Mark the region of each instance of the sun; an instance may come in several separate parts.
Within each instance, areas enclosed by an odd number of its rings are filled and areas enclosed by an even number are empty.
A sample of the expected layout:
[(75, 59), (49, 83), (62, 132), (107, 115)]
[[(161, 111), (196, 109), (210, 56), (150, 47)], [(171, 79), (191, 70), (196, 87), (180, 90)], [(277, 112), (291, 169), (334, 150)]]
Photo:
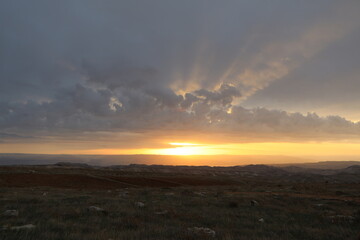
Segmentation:
[(183, 155), (181, 156), (188, 155), (206, 155), (206, 147), (199, 144), (191, 143), (183, 143), (177, 142), (175, 143), (169, 143), (169, 145), (174, 146), (176, 146), (172, 148), (168, 148), (160, 149), (156, 152), (159, 154), (164, 155)]
[(171, 148), (163, 149), (159, 150), (159, 153), (163, 155), (201, 155), (201, 150), (195, 147), (174, 147), (176, 148)]

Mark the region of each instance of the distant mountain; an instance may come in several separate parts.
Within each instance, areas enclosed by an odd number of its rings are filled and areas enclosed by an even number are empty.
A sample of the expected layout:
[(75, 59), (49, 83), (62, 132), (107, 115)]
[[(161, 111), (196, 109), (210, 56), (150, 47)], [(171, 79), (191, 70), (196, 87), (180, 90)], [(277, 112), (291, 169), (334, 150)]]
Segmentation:
[(272, 166), (279, 167), (297, 167), (301, 168), (320, 169), (341, 169), (349, 167), (355, 165), (360, 165), (360, 161), (321, 161), (323, 162), (305, 163), (298, 163), (278, 164), (271, 164)]

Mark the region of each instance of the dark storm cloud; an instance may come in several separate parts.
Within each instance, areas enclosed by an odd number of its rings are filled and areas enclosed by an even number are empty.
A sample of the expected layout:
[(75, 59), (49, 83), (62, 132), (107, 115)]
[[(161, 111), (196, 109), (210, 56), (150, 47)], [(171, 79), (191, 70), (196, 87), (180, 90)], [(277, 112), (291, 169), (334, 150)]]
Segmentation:
[[(280, 1), (270, 2), (254, 1), (33, 1), (1, 1), (0, 6), (0, 124), (1, 138), (5, 138), (6, 134), (31, 135), (57, 134), (70, 131), (69, 136), (86, 132), (113, 131), (163, 131), (171, 129), (179, 130), (220, 132), (257, 137), (270, 137), (295, 138), (301, 136), (305, 139), (359, 136), (359, 124), (348, 121), (338, 116), (320, 117), (315, 114), (300, 114), (262, 108), (247, 109), (240, 106), (241, 101), (250, 100), (270, 88), (272, 84), (279, 84), (294, 74), (309, 69), (309, 64), (324, 55), (332, 45), (358, 35), (359, 27), (357, 13), (360, 5), (355, 1), (346, 1), (342, 4), (335, 1), (319, 1), (315, 3)], [(325, 84), (328, 78), (319, 78), (314, 84), (308, 80), (297, 80), (306, 85), (301, 99), (307, 99), (308, 88)], [(351, 57), (343, 56), (350, 63), (340, 65), (345, 68), (352, 64), (355, 69), (357, 56)], [(285, 82), (280, 91), (285, 94), (294, 90)], [(354, 80), (347, 79), (345, 84), (352, 84)], [(291, 99), (297, 94), (288, 94), (287, 98)], [(349, 41), (355, 49), (356, 41)], [(331, 67), (338, 62), (333, 60)], [(354, 88), (360, 90), (354, 83)]]

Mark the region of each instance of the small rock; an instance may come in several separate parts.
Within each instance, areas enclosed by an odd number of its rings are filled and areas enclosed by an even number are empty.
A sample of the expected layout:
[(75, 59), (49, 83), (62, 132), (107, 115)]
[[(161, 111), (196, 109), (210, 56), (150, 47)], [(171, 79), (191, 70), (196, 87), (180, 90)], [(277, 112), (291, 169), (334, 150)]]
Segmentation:
[(88, 210), (93, 211), (103, 211), (105, 210), (99, 207), (94, 206), (90, 206), (89, 208), (88, 206)]
[(19, 211), (17, 210), (6, 210), (3, 214), (3, 216), (8, 216), (8, 217), (12, 216), (16, 216), (15, 217), (19, 215)]
[(136, 206), (140, 208), (146, 207), (144, 206), (146, 205), (142, 202), (136, 202), (135, 205)]
[(194, 194), (199, 196), (204, 197), (206, 196), (206, 193), (204, 192), (194, 192)]
[(19, 226), (15, 226), (8, 228), (11, 230), (29, 230), (35, 228), (36, 226), (32, 224), (27, 224), (25, 225)]
[(209, 228), (201, 227), (194, 227), (192, 228), (188, 228), (189, 233), (191, 233), (195, 235), (200, 236), (202, 235), (203, 236), (215, 237), (216, 233), (215, 231)]
[(107, 211), (99, 207), (95, 206), (91, 206), (87, 208), (88, 211), (95, 212), (100, 212), (104, 214), (107, 214)]
[(161, 211), (155, 212), (156, 215), (164, 215), (168, 213), (168, 211), (166, 210)]

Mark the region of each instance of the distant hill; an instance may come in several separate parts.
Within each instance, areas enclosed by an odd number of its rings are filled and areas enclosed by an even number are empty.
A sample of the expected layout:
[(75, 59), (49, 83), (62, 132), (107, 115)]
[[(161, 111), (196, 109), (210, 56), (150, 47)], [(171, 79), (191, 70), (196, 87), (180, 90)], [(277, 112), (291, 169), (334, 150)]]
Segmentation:
[(171, 164), (178, 165), (193, 165), (202, 166), (206, 165), (211, 166), (232, 166), (241, 165), (243, 166), (251, 164), (267, 164), (289, 162), (296, 163), (309, 162), (312, 160), (285, 156), (265, 155), (213, 155), (205, 156), (201, 155), (187, 156), (165, 155), (80, 155), (46, 154), (16, 154), (8, 153), (6, 154), (0, 154), (0, 165), (30, 165), (53, 164), (60, 162), (72, 162), (85, 163), (91, 165), (103, 166), (137, 164), (146, 164), (167, 165)]
[(356, 174), (360, 174), (360, 163), (359, 165), (355, 165), (348, 167), (344, 169), (339, 170), (339, 172), (346, 173)]
[(63, 167), (76, 168), (90, 168), (91, 166), (85, 163), (65, 162), (59, 162), (53, 165), (56, 166)]
[[(285, 175), (288, 173), (299, 173), (327, 175), (332, 175), (338, 173), (342, 169), (348, 173), (357, 173), (358, 169), (355, 165), (360, 165), (360, 161), (328, 161), (308, 163), (296, 163), (296, 161), (304, 160), (299, 158), (286, 158), (283, 156), (220, 156), (187, 156), (183, 158), (179, 156), (151, 155), (59, 155), (37, 154), (0, 154), (0, 165), (50, 165), (66, 167), (88, 167), (95, 166), (110, 167), (114, 169), (124, 169), (141, 172), (172, 172), (178, 170), (204, 174), (217, 172), (246, 174), (247, 173), (267, 175)], [(259, 162), (276, 161), (277, 158), (282, 160), (286, 159), (295, 163), (282, 164), (254, 164)], [(174, 166), (169, 166), (169, 163), (182, 164), (175, 169)], [(239, 163), (245, 163), (250, 161), (251, 165), (247, 164), (239, 165)], [(192, 164), (202, 165), (204, 166), (191, 166)]]
[[(87, 175), (92, 174), (120, 176), (167, 176), (178, 176), (189, 177), (193, 176), (209, 178), (219, 176), (228, 179), (251, 179), (256, 181), (260, 180), (269, 179), (286, 182), (302, 182), (333, 183), (337, 182), (348, 183), (360, 183), (360, 165), (354, 165), (339, 169), (306, 168), (293, 165), (289, 166), (284, 166), (278, 167), (260, 164), (258, 165), (254, 164), (242, 166), (229, 166), (231, 167), (220, 166), (210, 167), (212, 166), (162, 165), (130, 164), (124, 165), (100, 166), (83, 163), (73, 162), (58, 162), (58, 163), (34, 165), (22, 165), (0, 166), (0, 173), (7, 173), (11, 170), (16, 172), (37, 173), (70, 173), (74, 174), (83, 173)], [(315, 164), (300, 164), (298, 165), (312, 166), (317, 165)], [(328, 167), (328, 164), (324, 165), (320, 164), (321, 166)], [(340, 166), (337, 162), (336, 166)]]
[(240, 167), (239, 170), (243, 171), (254, 172), (252, 173), (263, 174), (271, 174), (276, 175), (274, 174), (281, 175), (279, 174), (284, 174), (288, 171), (283, 170), (283, 169), (267, 165), (264, 165), (260, 164), (258, 165), (248, 165)]
[(322, 169), (341, 169), (349, 167), (355, 165), (360, 165), (360, 161), (320, 161), (322, 162), (306, 163), (298, 163), (278, 164), (272, 164), (272, 166), (279, 167), (292, 167), (294, 170), (296, 167), (301, 168)]

